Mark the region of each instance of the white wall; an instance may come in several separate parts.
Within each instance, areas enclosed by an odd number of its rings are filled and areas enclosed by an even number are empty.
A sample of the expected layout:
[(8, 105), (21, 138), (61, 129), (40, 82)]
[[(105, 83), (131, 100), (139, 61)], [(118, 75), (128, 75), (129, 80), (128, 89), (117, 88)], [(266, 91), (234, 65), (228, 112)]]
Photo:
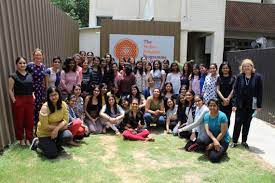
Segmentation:
[(80, 29), (79, 38), (79, 49), (87, 52), (88, 51), (92, 51), (96, 57), (100, 55), (100, 29), (98, 28), (82, 28), (84, 29)]
[(154, 3), (155, 3), (154, 16), (154, 20), (159, 21), (168, 21), (177, 22), (181, 21), (181, 0), (155, 0)]
[(245, 2), (257, 3), (261, 3), (261, 0), (226, 0), (228, 1), (232, 1)]
[[(212, 40), (211, 51), (211, 62), (220, 63), (222, 62), (223, 55), (224, 39), (225, 12), (226, 0), (182, 0), (181, 11), (181, 27), (182, 31), (193, 32), (207, 32), (212, 33), (211, 40)], [(184, 51), (182, 51), (181, 59), (184, 63), (186, 56)], [(181, 47), (187, 47), (181, 44)], [(186, 44), (185, 42), (181, 41), (181, 43)]]

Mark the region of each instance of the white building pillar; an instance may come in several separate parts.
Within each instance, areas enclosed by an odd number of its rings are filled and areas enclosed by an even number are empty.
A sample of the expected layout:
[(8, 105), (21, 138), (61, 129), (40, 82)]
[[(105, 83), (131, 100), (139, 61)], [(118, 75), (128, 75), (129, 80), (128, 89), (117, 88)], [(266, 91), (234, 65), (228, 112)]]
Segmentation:
[(181, 34), (180, 47), (180, 58), (179, 62), (181, 63), (185, 63), (187, 60), (187, 56), (188, 40), (188, 31), (184, 30), (181, 30)]
[(223, 61), (223, 57), (224, 43), (224, 32), (218, 31), (220, 32), (215, 32), (212, 34), (212, 38), (211, 55), (211, 63), (215, 63), (219, 66)]
[(90, 6), (89, 11), (89, 27), (95, 27), (97, 25), (96, 16), (96, 1), (98, 0), (89, 0), (89, 8)]

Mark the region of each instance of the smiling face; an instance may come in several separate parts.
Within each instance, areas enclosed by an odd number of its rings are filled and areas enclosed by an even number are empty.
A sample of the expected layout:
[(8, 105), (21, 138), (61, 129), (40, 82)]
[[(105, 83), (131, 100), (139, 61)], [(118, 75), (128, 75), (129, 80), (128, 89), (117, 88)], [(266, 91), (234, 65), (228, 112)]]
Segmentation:
[(93, 91), (93, 96), (97, 97), (98, 95), (99, 97), (100, 91), (100, 90), (97, 86)]
[(81, 92), (81, 88), (79, 86), (75, 86), (74, 91), (73, 90), (74, 95), (79, 96), (80, 96)]
[(213, 102), (215, 101), (210, 101), (208, 105), (209, 111), (212, 113), (217, 113), (218, 111), (218, 107), (217, 103)]
[(82, 67), (83, 69), (87, 69), (89, 65), (88, 62), (87, 58), (83, 63)]
[(172, 87), (171, 84), (166, 84), (165, 89), (166, 92), (171, 92), (172, 91)]
[(214, 66), (216, 65), (210, 65), (209, 70), (209, 71), (212, 75), (216, 75), (217, 71), (216, 67)]
[(41, 51), (40, 50), (36, 50), (33, 55), (33, 59), (36, 65), (37, 63), (37, 65), (41, 63), (42, 63), (43, 55)]
[(137, 91), (136, 87), (132, 87), (131, 90), (132, 95), (135, 96), (136, 96), (138, 91)]
[(170, 109), (174, 107), (174, 103), (172, 99), (170, 97), (167, 101), (167, 105)]
[(76, 97), (72, 97), (69, 102), (70, 107), (75, 107), (76, 105), (77, 100)]
[(195, 105), (200, 108), (201, 107), (203, 106), (203, 101), (199, 96), (195, 96), (194, 101), (195, 101)]
[(54, 91), (53, 92), (49, 94), (50, 101), (54, 104), (56, 104), (59, 99), (60, 96), (59, 96), (58, 92)]
[(223, 65), (222, 69), (222, 73), (225, 75), (228, 75), (230, 70), (231, 69), (227, 66), (229, 65)]
[(153, 92), (153, 96), (154, 98), (158, 98), (160, 95), (160, 90), (158, 89), (154, 89)]
[(114, 106), (115, 102), (115, 101), (114, 97), (110, 96), (112, 97), (109, 97), (108, 102), (110, 106)]
[(187, 91), (186, 94), (186, 99), (189, 103), (190, 102), (194, 99), (194, 97), (191, 92)]
[(57, 69), (60, 68), (61, 60), (59, 59), (55, 59), (54, 61), (53, 59), (53, 63), (52, 66)]
[(253, 70), (253, 69), (252, 65), (248, 63), (246, 63), (242, 65), (242, 69), (245, 74), (251, 74)]
[(133, 111), (137, 111), (139, 107), (138, 102), (138, 100), (134, 99), (133, 99), (131, 104), (131, 108)]

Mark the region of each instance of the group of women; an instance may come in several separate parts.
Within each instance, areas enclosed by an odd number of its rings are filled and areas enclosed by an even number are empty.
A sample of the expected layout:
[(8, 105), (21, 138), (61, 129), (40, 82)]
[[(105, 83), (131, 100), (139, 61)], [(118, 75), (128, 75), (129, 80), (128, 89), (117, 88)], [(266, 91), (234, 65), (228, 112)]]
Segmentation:
[[(48, 69), (43, 63), (43, 51), (36, 48), (33, 53), (33, 59), (29, 64), (23, 56), (16, 59), (17, 70), (9, 77), (9, 93), (13, 106), (15, 135), (21, 145), (30, 145), (33, 150), (39, 148), (46, 157), (51, 158), (57, 157), (59, 153), (63, 151), (62, 145), (67, 144), (78, 146), (78, 141), (92, 134), (105, 133), (109, 129), (129, 140), (155, 141), (148, 130), (151, 126), (157, 126), (164, 129), (168, 134), (172, 133), (188, 140), (184, 148), (188, 151), (200, 150), (208, 152), (209, 157), (212, 162), (218, 162), (225, 153), (229, 145), (230, 138), (228, 133), (231, 111), (236, 111), (236, 120), (234, 128), (232, 147), (236, 147), (240, 133), (242, 127), (242, 145), (247, 148), (247, 137), (252, 116), (255, 110), (260, 111), (262, 99), (262, 83), (261, 76), (255, 72), (254, 63), (248, 59), (243, 61), (240, 67), (241, 72), (237, 77), (233, 77), (231, 68), (228, 63), (221, 64), (218, 75), (216, 64), (211, 64), (209, 69), (204, 65), (186, 63), (182, 66), (175, 62), (170, 63), (166, 60), (147, 61), (143, 56), (138, 62), (133, 58), (126, 59), (122, 57), (117, 64), (110, 54), (106, 54), (103, 58), (95, 57), (92, 52), (81, 52), (65, 59), (63, 63), (60, 57), (53, 57), (52, 66)], [(33, 134), (38, 137), (33, 139)]]

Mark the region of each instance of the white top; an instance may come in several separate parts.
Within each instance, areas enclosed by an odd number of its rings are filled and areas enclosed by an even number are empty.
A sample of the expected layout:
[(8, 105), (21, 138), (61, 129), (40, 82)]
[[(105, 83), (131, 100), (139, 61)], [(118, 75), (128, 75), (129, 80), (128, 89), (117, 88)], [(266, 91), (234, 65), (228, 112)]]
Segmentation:
[(46, 72), (48, 76), (48, 86), (51, 87), (55, 87), (56, 77), (57, 72), (59, 72), (59, 71), (58, 69), (56, 73), (52, 68), (48, 68)]
[(177, 73), (168, 73), (166, 80), (166, 82), (171, 82), (173, 86), (174, 95), (175, 94), (179, 94), (180, 89), (181, 85), (181, 79), (180, 81), (181, 73), (179, 72)]

